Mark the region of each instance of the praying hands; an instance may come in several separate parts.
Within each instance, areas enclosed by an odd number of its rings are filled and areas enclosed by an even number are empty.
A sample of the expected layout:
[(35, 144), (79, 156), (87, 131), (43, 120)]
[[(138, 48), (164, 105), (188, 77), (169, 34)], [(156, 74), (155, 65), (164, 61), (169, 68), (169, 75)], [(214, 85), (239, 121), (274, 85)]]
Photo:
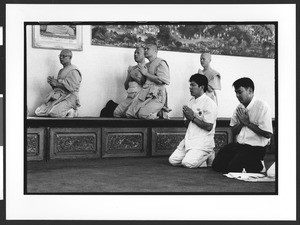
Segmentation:
[(194, 111), (186, 105), (184, 105), (183, 108), (183, 113), (185, 117), (189, 120), (192, 120), (194, 116)]
[(250, 122), (248, 113), (246, 109), (244, 108), (239, 107), (237, 110), (237, 116), (239, 120), (242, 124), (247, 126), (247, 124), (248, 126)]

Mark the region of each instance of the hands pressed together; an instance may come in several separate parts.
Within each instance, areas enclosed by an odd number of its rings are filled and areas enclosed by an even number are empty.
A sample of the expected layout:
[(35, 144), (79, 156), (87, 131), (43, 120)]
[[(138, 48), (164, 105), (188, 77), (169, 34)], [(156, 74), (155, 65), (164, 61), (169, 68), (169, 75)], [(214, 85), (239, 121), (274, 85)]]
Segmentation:
[(56, 87), (58, 83), (58, 81), (52, 76), (53, 77), (49, 76), (47, 77), (47, 81), (52, 87)]
[(240, 107), (238, 108), (237, 109), (237, 116), (241, 124), (242, 123), (243, 125), (247, 125), (246, 126), (250, 124), (250, 122), (248, 112), (245, 108)]
[(183, 108), (183, 113), (185, 117), (189, 120), (192, 120), (194, 117), (194, 111), (186, 105), (184, 105)]
[(138, 64), (138, 68), (141, 73), (145, 76), (147, 74), (148, 70), (146, 66), (144, 65), (145, 66), (139, 65)]

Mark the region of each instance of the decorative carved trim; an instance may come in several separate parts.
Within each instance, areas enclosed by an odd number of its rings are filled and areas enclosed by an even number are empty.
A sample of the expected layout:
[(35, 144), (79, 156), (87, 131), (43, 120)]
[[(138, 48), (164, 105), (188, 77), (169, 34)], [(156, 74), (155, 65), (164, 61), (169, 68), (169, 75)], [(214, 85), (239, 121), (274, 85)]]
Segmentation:
[(143, 134), (141, 133), (132, 133), (128, 134), (120, 133), (116, 133), (112, 134), (108, 134), (106, 138), (107, 138), (107, 151), (121, 150), (131, 150), (142, 151), (143, 149)]
[[(153, 156), (160, 155), (165, 155), (165, 156), (169, 155), (175, 150), (177, 146), (184, 137), (186, 130), (187, 129), (178, 127), (179, 128), (153, 128), (152, 131), (152, 154)], [(232, 142), (232, 138), (231, 129), (226, 127), (218, 127), (220, 128), (216, 128), (215, 137), (214, 136), (215, 142), (215, 151), (218, 152), (220, 148), (229, 143)]]
[(217, 127), (215, 130), (215, 137), (214, 135), (215, 142), (215, 146), (214, 150), (216, 154), (221, 148), (230, 143), (233, 142), (233, 137), (232, 132), (230, 127)]
[(176, 148), (178, 144), (182, 141), (184, 137), (186, 132), (186, 128), (183, 128), (179, 127), (177, 128), (152, 128), (152, 155), (155, 156), (166, 156), (171, 154)]
[(57, 158), (100, 158), (101, 146), (101, 129), (92, 128), (50, 128), (50, 159)]
[(39, 151), (39, 136), (36, 132), (36, 134), (27, 134), (27, 155), (29, 155), (33, 156), (38, 155)]
[(27, 131), (27, 136), (26, 143), (27, 141), (26, 151), (27, 159), (28, 161), (32, 161), (43, 160), (44, 158), (44, 151), (45, 145), (44, 147), (45, 135), (45, 129), (43, 128), (28, 128)]
[[(146, 120), (141, 120), (119, 119), (113, 118), (109, 119), (105, 118), (78, 118), (70, 119), (50, 118), (36, 117), (27, 119), (27, 126), (32, 128), (27, 128), (26, 149), (27, 160), (44, 160), (46, 155), (51, 159), (60, 158), (100, 158), (103, 153), (103, 158), (110, 157), (155, 156), (168, 156), (175, 150), (178, 144), (184, 137), (186, 129), (183, 125), (182, 119), (170, 120), (156, 120), (152, 121)], [(225, 145), (234, 141), (228, 119), (218, 119), (215, 136), (215, 149), (216, 153)], [(277, 153), (276, 143), (277, 135), (271, 138), (271, 143), (267, 151), (269, 153)], [(274, 125), (274, 133), (276, 134), (275, 129)]]
[(223, 132), (217, 131), (219, 132), (216, 132), (214, 136), (215, 144), (215, 148), (219, 149), (228, 144), (228, 134), (227, 132)]
[(185, 135), (184, 133), (157, 133), (156, 142), (156, 151), (174, 151), (178, 145), (183, 139)]
[(111, 157), (142, 156), (147, 156), (147, 128), (103, 128), (102, 137), (103, 148), (102, 155), (104, 157)]

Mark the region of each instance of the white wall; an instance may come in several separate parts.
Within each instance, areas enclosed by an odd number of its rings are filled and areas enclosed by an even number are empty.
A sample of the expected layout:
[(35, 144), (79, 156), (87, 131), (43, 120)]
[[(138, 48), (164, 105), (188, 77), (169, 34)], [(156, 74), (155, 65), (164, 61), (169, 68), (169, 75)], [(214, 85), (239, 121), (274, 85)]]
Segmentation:
[[(79, 116), (93, 116), (98, 117), (101, 110), (109, 99), (119, 102), (125, 97), (126, 93), (123, 86), (128, 66), (135, 64), (133, 57), (134, 49), (128, 48), (107, 47), (91, 45), (91, 26), (83, 25), (83, 51), (73, 51), (73, 56), (72, 63), (80, 69), (83, 78), (80, 91), (80, 96), (81, 106), (79, 109)], [(220, 72), (222, 77), (222, 90), (218, 92), (219, 108), (219, 117), (231, 117), (232, 113), (238, 102), (236, 98), (232, 84), (235, 80), (241, 77), (246, 76), (250, 77), (255, 82), (255, 95), (263, 99), (268, 102), (275, 118), (275, 61), (271, 59), (214, 55), (213, 54), (211, 66), (216, 70)], [(48, 75), (56, 76), (61, 66), (58, 57), (60, 50), (32, 48), (32, 33), (31, 26), (26, 26), (27, 36), (27, 105), (29, 110), (29, 114), (33, 115), (36, 107), (42, 103), (43, 98), (51, 89), (45, 80)], [(158, 56), (166, 60), (170, 66), (171, 78), (171, 83), (168, 87), (168, 100), (169, 106), (172, 110), (168, 116), (175, 117), (182, 116), (181, 108), (190, 98), (188, 78), (197, 71), (200, 66), (199, 58), (200, 54), (163, 51), (159, 51)]]

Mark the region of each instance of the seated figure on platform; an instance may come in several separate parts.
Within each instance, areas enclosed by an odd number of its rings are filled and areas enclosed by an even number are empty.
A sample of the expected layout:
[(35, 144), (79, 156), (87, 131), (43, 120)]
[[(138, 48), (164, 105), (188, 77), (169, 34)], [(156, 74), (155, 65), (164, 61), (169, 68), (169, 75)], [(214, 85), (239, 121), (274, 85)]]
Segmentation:
[(197, 73), (202, 74), (206, 76), (208, 80), (208, 88), (206, 94), (210, 97), (218, 104), (218, 102), (216, 92), (215, 90), (221, 90), (221, 78), (220, 73), (211, 68), (210, 64), (211, 60), (211, 54), (209, 53), (202, 53), (200, 57), (200, 62), (203, 68), (203, 70), (199, 69)]
[(213, 163), (212, 168), (216, 171), (224, 173), (231, 172), (240, 172), (244, 171), (254, 173), (261, 172), (265, 169), (263, 163), (263, 159), (265, 155), (267, 146), (273, 133), (271, 112), (269, 106), (263, 101), (254, 96), (254, 82), (249, 78), (245, 77), (237, 80), (233, 83), (236, 95), (240, 103), (235, 110), (231, 119), (230, 124), (232, 128), (233, 135), (236, 135), (236, 143), (231, 143), (220, 149)]
[(169, 162), (174, 166), (182, 166), (190, 168), (204, 167), (211, 166), (213, 160), (215, 155), (214, 149), (215, 145), (214, 138), (217, 115), (217, 104), (209, 97), (205, 93), (207, 90), (208, 80), (204, 75), (194, 74), (189, 78), (190, 86), (190, 92), (193, 97), (191, 99), (188, 104), (183, 106), (183, 111), (184, 119), (187, 129), (184, 139), (179, 144), (176, 149), (169, 158)]
[(35, 110), (35, 114), (38, 116), (64, 117), (73, 117), (77, 116), (77, 109), (80, 105), (78, 95), (81, 82), (82, 79), (81, 74), (77, 67), (71, 64), (72, 53), (69, 49), (65, 49), (60, 52), (59, 58), (60, 62), (64, 67), (60, 70), (56, 79), (52, 76), (48, 76), (47, 81), (53, 90), (45, 97), (44, 103)]
[(121, 102), (116, 108), (113, 113), (114, 118), (115, 117), (126, 117), (126, 111), (132, 102), (134, 98), (139, 93), (142, 88), (143, 84), (145, 83), (146, 77), (141, 74), (141, 73), (138, 66), (144, 67), (146, 63), (145, 62), (144, 49), (143, 47), (139, 47), (135, 49), (134, 55), (134, 59), (137, 63), (137, 65), (133, 66), (129, 66), (126, 80), (125, 81), (124, 86), (127, 91), (127, 95), (126, 99)]
[(146, 81), (142, 89), (137, 96), (136, 96), (126, 112), (126, 117), (131, 118), (156, 119), (158, 118), (158, 114), (163, 108), (166, 112), (170, 110), (166, 107), (167, 98), (166, 85), (170, 85), (170, 80), (169, 67), (166, 61), (162, 59), (157, 57), (158, 50), (156, 44), (148, 44), (145, 48), (145, 57), (150, 61), (144, 66), (138, 64), (139, 71), (146, 77)]

